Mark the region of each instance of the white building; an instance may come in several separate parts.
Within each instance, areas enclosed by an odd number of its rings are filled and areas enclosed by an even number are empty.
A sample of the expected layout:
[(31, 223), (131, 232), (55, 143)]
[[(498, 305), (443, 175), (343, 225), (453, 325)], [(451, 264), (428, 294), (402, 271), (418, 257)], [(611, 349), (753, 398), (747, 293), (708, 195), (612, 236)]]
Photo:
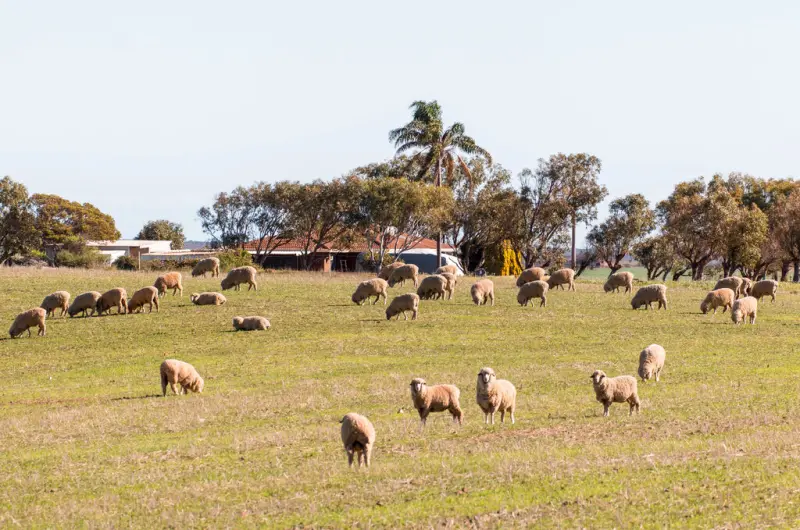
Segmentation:
[(85, 246), (97, 248), (100, 253), (110, 256), (111, 263), (120, 256), (129, 256), (138, 260), (144, 255), (152, 253), (157, 253), (170, 252), (171, 241), (167, 240), (118, 240), (114, 241), (87, 241)]

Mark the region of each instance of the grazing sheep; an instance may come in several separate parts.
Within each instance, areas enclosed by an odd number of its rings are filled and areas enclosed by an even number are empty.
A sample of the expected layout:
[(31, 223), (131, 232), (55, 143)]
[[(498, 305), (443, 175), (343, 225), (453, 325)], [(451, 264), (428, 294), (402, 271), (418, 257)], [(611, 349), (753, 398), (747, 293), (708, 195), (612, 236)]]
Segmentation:
[(405, 320), (409, 320), (406, 314), (406, 311), (412, 311), (412, 320), (416, 320), (418, 315), (418, 308), (420, 299), (418, 295), (413, 293), (399, 295), (394, 298), (385, 311), (387, 320), (389, 320), (396, 315), (399, 321), (399, 316), (402, 312)]
[(381, 268), (378, 274), (378, 278), (388, 281), (391, 276), (393, 271), (397, 268), (403, 265), (403, 262), (397, 261), (389, 264)]
[(640, 352), (638, 374), (644, 382), (654, 377), (657, 383), (660, 379), (660, 373), (664, 366), (666, 353), (663, 347), (657, 344), (651, 344)]
[(447, 289), (447, 281), (443, 276), (437, 275), (434, 275), (423, 278), (419, 285), (417, 293), (421, 299), (438, 299), (444, 297)]
[(371, 456), (375, 441), (375, 430), (373, 425), (365, 416), (355, 413), (348, 413), (340, 420), (341, 426), (341, 437), (348, 459), (349, 466), (353, 467), (354, 454), (358, 454), (358, 466), (361, 467), (363, 461), (367, 468), (370, 466)]
[(118, 314), (127, 314), (127, 294), (125, 288), (114, 288), (102, 294), (96, 303), (95, 308), (98, 315), (101, 316), (106, 312), (110, 313), (111, 309), (115, 307), (118, 309)]
[(458, 267), (454, 265), (445, 265), (440, 267), (433, 273), (439, 275), (443, 273), (449, 273), (455, 275), (457, 275), (458, 271)]
[(270, 321), (264, 317), (258, 316), (253, 316), (243, 317), (237, 316), (233, 318), (233, 326), (236, 331), (247, 331), (268, 330), (270, 327)]
[(9, 330), (9, 334), (11, 338), (16, 338), (26, 331), (28, 331), (28, 336), (31, 336), (30, 328), (36, 326), (39, 328), (37, 335), (45, 336), (46, 332), (46, 310), (42, 308), (34, 308), (19, 314), (13, 322)]
[(376, 304), (380, 298), (383, 298), (384, 305), (386, 305), (387, 299), (388, 284), (387, 281), (380, 278), (373, 278), (375, 279), (366, 280), (359, 283), (351, 298), (352, 302), (358, 305), (362, 305), (365, 301), (369, 302), (369, 299), (374, 296), (375, 300), (372, 302), (372, 306)]
[(658, 302), (658, 309), (661, 309), (662, 305), (665, 310), (667, 309), (667, 303), (666, 294), (667, 286), (660, 284), (655, 284), (642, 287), (637, 291), (631, 301), (632, 308), (635, 310), (643, 306), (648, 309), (652, 309), (652, 302)]
[(549, 286), (545, 281), (537, 280), (522, 285), (519, 289), (517, 297), (518, 303), (522, 306), (527, 306), (529, 301), (535, 298), (541, 298), (540, 307), (546, 306), (547, 294), (549, 290)]
[(733, 303), (731, 317), (734, 324), (747, 323), (748, 318), (751, 325), (754, 325), (756, 320), (758, 300), (755, 297), (749, 296), (737, 300)]
[(251, 266), (244, 266), (236, 268), (230, 270), (226, 276), (221, 282), (221, 287), (223, 291), (232, 288), (238, 291), (240, 290), (240, 284), (248, 283), (248, 291), (252, 288), (257, 290), (256, 276), (257, 272), (255, 268)]
[(568, 268), (564, 268), (553, 273), (547, 280), (550, 289), (560, 286), (563, 291), (564, 285), (568, 285), (568, 290), (575, 291), (574, 281), (575, 271)]
[(743, 279), (741, 277), (732, 276), (721, 279), (717, 281), (713, 289), (713, 290), (717, 290), (723, 288), (727, 288), (732, 290), (735, 294), (736, 298), (740, 297), (743, 283)]
[(215, 257), (211, 257), (200, 260), (194, 267), (191, 273), (192, 277), (202, 276), (206, 278), (206, 273), (211, 272), (211, 277), (218, 277), (220, 273), (220, 260)]
[(485, 305), (491, 299), (491, 305), (494, 306), (495, 299), (494, 294), (494, 286), (492, 281), (488, 279), (482, 279), (473, 284), (470, 291), (473, 302), (477, 305)]
[(415, 288), (418, 287), (418, 273), (419, 271), (417, 266), (413, 264), (403, 264), (391, 271), (391, 275), (388, 281), (389, 287), (393, 287), (397, 284), (403, 285), (406, 280), (413, 280), (413, 284)]
[(765, 296), (771, 296), (772, 302), (775, 302), (775, 297), (778, 287), (778, 282), (774, 280), (763, 280), (754, 283), (751, 288), (750, 295), (758, 300)]
[(640, 402), (637, 391), (637, 382), (635, 378), (631, 376), (619, 376), (611, 378), (606, 376), (603, 371), (597, 370), (590, 377), (593, 383), (597, 401), (603, 404), (604, 408), (604, 417), (609, 416), (609, 409), (612, 403), (619, 403), (628, 402), (630, 406), (630, 410), (629, 414), (632, 415), (635, 409), (637, 413), (639, 412)]
[(506, 380), (497, 379), (494, 370), (489, 367), (484, 367), (478, 372), (477, 387), (477, 403), (485, 415), (485, 423), (489, 424), (489, 418), (491, 415), (491, 424), (494, 425), (494, 414), (499, 411), (501, 415), (501, 423), (504, 423), (504, 417), (506, 412), (510, 413), (512, 426), (515, 422), (515, 418), (514, 414), (516, 406), (516, 388), (512, 383)]
[(753, 284), (753, 280), (746, 277), (742, 277), (742, 283), (738, 297), (750, 296)]
[(226, 303), (226, 297), (220, 293), (212, 292), (205, 292), (201, 293), (192, 293), (190, 297), (191, 302), (196, 305), (222, 305)]
[[(79, 294), (73, 301), (68, 310), (68, 314), (72, 317), (79, 313), (83, 313), (83, 317), (94, 315), (96, 304), (102, 295), (98, 292), (94, 291)], [(88, 311), (92, 311), (90, 315), (86, 315)]]
[(732, 305), (736, 298), (735, 292), (729, 288), (723, 288), (721, 289), (713, 290), (709, 292), (701, 304), (700, 308), (703, 314), (707, 314), (708, 311), (713, 309), (715, 315), (718, 307), (723, 307), (723, 313), (725, 313)]
[(416, 410), (418, 411), (421, 421), (421, 426), (424, 427), (428, 416), (431, 412), (438, 412), (449, 411), (454, 421), (458, 421), (459, 425), (463, 423), (463, 413), (459, 403), (460, 391), (456, 386), (447, 384), (428, 386), (423, 378), (414, 378), (410, 384), (412, 401)]
[(202, 393), (204, 386), (204, 380), (191, 364), (181, 361), (173, 359), (169, 359), (162, 362), (160, 369), (160, 373), (162, 392), (163, 396), (166, 397), (166, 388), (168, 383), (174, 394), (178, 395), (183, 394), (188, 394), (188, 390), (198, 393)]
[(40, 306), (42, 308), (46, 310), (46, 317), (55, 316), (56, 309), (62, 309), (59, 316), (63, 316), (67, 313), (70, 297), (70, 293), (65, 291), (57, 291), (45, 297)]
[(452, 299), (458, 282), (457, 275), (453, 273), (444, 272), (439, 274), (441, 276), (446, 280), (447, 284), (445, 288), (447, 295), (446, 299)]
[(546, 273), (545, 269), (538, 267), (533, 267), (528, 269), (523, 270), (520, 275), (516, 280), (516, 286), (520, 287), (526, 283), (533, 282), (531, 281), (545, 280)]
[(157, 288), (153, 286), (149, 286), (136, 291), (128, 301), (127, 307), (129, 314), (141, 311), (142, 312), (145, 305), (149, 305), (149, 311), (151, 314), (154, 304), (157, 312), (159, 311), (158, 292)]
[(619, 292), (619, 288), (625, 287), (625, 293), (632, 291), (634, 278), (633, 273), (626, 271), (621, 271), (610, 275), (604, 285), (604, 292), (608, 293), (612, 291)]
[(180, 295), (182, 298), (182, 275), (178, 272), (170, 272), (158, 277), (154, 283), (154, 287), (156, 287), (158, 291), (158, 296), (161, 297), (165, 295), (168, 289), (173, 289), (173, 296), (180, 291)]

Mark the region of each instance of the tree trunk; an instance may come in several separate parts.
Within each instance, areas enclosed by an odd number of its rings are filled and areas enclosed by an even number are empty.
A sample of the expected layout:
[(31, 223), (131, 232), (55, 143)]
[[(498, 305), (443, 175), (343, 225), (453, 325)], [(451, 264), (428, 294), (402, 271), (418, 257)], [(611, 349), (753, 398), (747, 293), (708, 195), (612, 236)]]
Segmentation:
[[(441, 260), (441, 248), (442, 234), (441, 230), (437, 233), (436, 240), (436, 268), (438, 268), (442, 265)], [(437, 160), (435, 166), (436, 175), (435, 178), (435, 187), (441, 187), (441, 157), (437, 157)]]
[(781, 282), (785, 282), (787, 278), (790, 269), (791, 263), (791, 262), (787, 260), (783, 260), (781, 266), (781, 275), (780, 280)]
[(794, 271), (793, 282), (796, 283), (800, 282), (800, 261), (794, 261)]
[(702, 281), (703, 277), (704, 269), (706, 265), (706, 261), (699, 263), (697, 268), (695, 278), (694, 276), (694, 281)]
[(576, 217), (573, 213), (572, 220), (572, 230), (571, 253), (571, 257), (572, 269), (575, 270), (577, 264), (576, 243)]

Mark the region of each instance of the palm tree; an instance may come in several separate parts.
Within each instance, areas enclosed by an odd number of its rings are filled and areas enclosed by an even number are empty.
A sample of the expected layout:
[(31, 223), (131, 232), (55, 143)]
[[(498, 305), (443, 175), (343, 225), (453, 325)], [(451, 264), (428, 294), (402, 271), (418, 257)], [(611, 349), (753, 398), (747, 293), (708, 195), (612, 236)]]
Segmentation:
[[(412, 121), (401, 127), (390, 131), (389, 139), (395, 146), (397, 156), (408, 151), (414, 151), (409, 160), (409, 165), (417, 164), (419, 170), (416, 177), (423, 180), (427, 174), (432, 173), (434, 186), (441, 186), (443, 170), (448, 185), (454, 181), (457, 164), (466, 177), (471, 180), (471, 173), (461, 154), (483, 156), (491, 166), (492, 160), (490, 153), (478, 145), (473, 138), (466, 135), (464, 125), (457, 122), (445, 129), (443, 124), (441, 108), (436, 100), (430, 102), (416, 101), (408, 107), (413, 110)], [(441, 265), (441, 243), (442, 235), (440, 231), (437, 235), (437, 266)]]

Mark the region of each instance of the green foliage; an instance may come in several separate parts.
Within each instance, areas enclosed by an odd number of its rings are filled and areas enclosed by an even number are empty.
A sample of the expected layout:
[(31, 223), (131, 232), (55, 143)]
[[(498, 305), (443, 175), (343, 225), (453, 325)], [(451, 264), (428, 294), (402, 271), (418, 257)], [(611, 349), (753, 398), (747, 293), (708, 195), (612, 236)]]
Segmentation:
[(27, 188), (22, 184), (14, 181), (6, 175), (0, 182), (0, 265), (4, 264), (14, 254), (29, 255), (41, 242), (41, 237), (35, 226), (35, 217), (33, 211), (33, 204), (29, 198)]
[(170, 248), (173, 250), (178, 250), (183, 248), (185, 240), (183, 229), (181, 224), (171, 222), (167, 220), (156, 220), (152, 221), (148, 221), (137, 235), (135, 239), (140, 240), (171, 240)]
[(520, 265), (523, 261), (521, 254), (513, 249), (512, 245), (507, 240), (502, 242), (492, 245), (487, 248), (486, 257), (484, 268), (488, 274), (500, 276), (517, 276), (521, 273), (522, 269)]
[(91, 247), (87, 247), (81, 242), (69, 242), (63, 249), (59, 251), (56, 257), (55, 265), (59, 267), (78, 268), (82, 268), (91, 269), (108, 267), (110, 260), (110, 256), (101, 253), (95, 248)]
[(220, 261), (220, 269), (224, 271), (230, 270), (230, 269), (243, 266), (255, 266), (251, 255), (245, 249), (233, 249), (221, 252), (216, 256)]
[(126, 270), (130, 271), (138, 269), (138, 261), (131, 256), (123, 255), (116, 258), (112, 263), (115, 268), (119, 270)]
[(36, 226), (41, 235), (43, 245), (55, 244), (57, 245), (69, 243), (77, 239), (90, 240), (115, 240), (120, 238), (120, 234), (115, 225), (113, 217), (102, 212), (90, 203), (80, 203), (67, 200), (57, 195), (41, 194), (34, 194), (31, 198), (33, 202), (36, 214)]
[(655, 212), (649, 208), (649, 202), (641, 194), (631, 194), (611, 202), (609, 217), (599, 225), (592, 228), (587, 237), (587, 241), (595, 253), (594, 258), (606, 262), (613, 272), (620, 270), (622, 260), (643, 238), (655, 228)]

